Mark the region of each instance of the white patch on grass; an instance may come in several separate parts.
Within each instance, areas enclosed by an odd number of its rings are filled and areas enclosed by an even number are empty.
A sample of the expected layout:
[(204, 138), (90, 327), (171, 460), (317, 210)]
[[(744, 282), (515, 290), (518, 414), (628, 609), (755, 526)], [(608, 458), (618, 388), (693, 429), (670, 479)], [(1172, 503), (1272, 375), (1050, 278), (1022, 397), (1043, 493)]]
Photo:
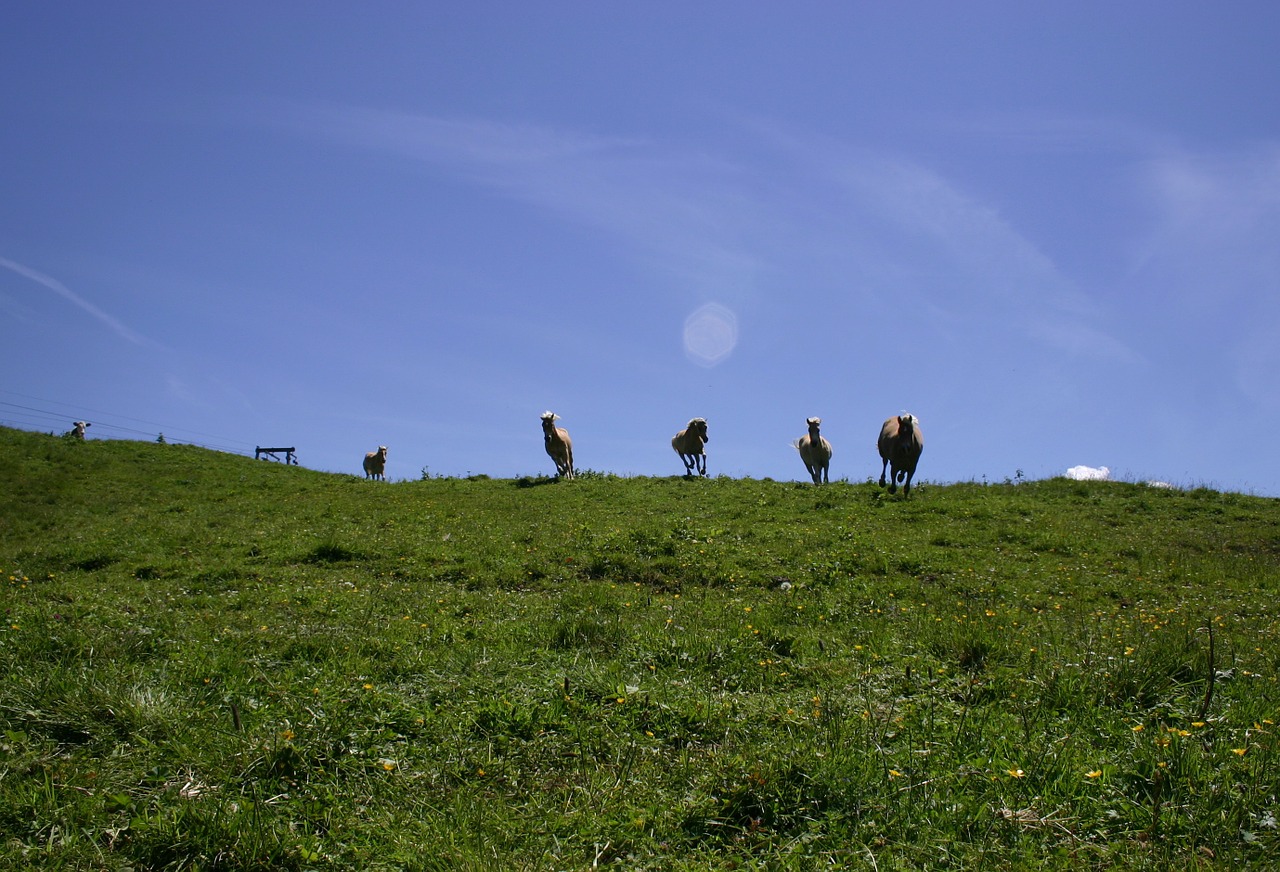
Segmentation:
[(1065, 473), (1066, 477), (1071, 479), (1080, 481), (1095, 480), (1108, 480), (1110, 475), (1110, 471), (1108, 467), (1104, 466), (1095, 468), (1083, 465), (1079, 465), (1067, 469)]

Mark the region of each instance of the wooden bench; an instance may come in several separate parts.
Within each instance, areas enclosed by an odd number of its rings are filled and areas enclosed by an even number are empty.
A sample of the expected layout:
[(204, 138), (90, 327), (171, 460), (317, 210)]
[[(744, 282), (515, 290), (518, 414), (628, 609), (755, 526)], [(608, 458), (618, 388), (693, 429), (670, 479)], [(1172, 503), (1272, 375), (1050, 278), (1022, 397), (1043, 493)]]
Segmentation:
[(288, 465), (298, 465), (294, 447), (255, 447), (255, 459), (268, 459), (280, 462), (280, 458), (277, 455), (281, 453), (285, 454), (284, 462)]

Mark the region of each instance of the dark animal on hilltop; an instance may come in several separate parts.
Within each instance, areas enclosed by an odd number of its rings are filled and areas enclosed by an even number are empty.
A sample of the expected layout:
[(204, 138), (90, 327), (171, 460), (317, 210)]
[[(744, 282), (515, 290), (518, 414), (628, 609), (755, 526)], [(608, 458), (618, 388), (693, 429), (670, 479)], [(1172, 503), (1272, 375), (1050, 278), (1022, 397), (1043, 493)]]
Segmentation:
[(554, 422), (560, 417), (549, 410), (542, 414), (541, 419), (544, 436), (544, 446), (547, 453), (554, 461), (557, 469), (557, 475), (563, 478), (572, 480), (574, 476), (572, 441), (567, 430), (555, 426)]
[(384, 473), (387, 455), (387, 446), (380, 446), (376, 452), (372, 452), (366, 453), (363, 462), (363, 468), (367, 479), (370, 478), (377, 480), (385, 480)]
[(912, 481), (923, 446), (923, 438), (918, 419), (909, 413), (889, 418), (884, 422), (878, 440), (878, 448), (882, 463), (882, 471), (879, 484), (882, 488), (886, 485), (885, 468), (890, 468), (889, 493), (895, 493), (897, 485), (905, 479), (903, 490), (904, 496), (909, 496)]
[(678, 432), (672, 439), (672, 447), (677, 452), (685, 466), (687, 476), (692, 476), (695, 470), (702, 476), (707, 476), (705, 449), (704, 445), (709, 439), (707, 431), (707, 421), (702, 418), (695, 418), (690, 420), (686, 428)]
[(817, 417), (807, 418), (808, 433), (797, 441), (795, 445), (807, 470), (811, 476), (814, 484), (821, 484), (829, 481), (828, 473), (830, 460), (833, 454), (831, 443), (819, 434), (821, 419)]
[(85, 430), (92, 425), (88, 422), (82, 421), (75, 421), (69, 435), (78, 440), (83, 441), (86, 435)]

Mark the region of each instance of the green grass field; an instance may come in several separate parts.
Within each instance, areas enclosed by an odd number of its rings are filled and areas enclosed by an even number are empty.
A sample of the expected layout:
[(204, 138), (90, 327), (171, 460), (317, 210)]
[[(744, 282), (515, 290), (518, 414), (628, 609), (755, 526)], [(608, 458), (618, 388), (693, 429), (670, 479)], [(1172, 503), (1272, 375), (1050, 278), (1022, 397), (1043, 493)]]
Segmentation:
[(1280, 501), (1236, 494), (1060, 480), (999, 485), (923, 483), (908, 501), (866, 483), (803, 484), (728, 478), (440, 479), (384, 484), (175, 445), (93, 440), (87, 443), (0, 428), (0, 578), (5, 579), (0, 645), (0, 867), (64, 869), (974, 869), (1229, 869), (1280, 865), (1280, 767), (1275, 736), (1280, 715)]

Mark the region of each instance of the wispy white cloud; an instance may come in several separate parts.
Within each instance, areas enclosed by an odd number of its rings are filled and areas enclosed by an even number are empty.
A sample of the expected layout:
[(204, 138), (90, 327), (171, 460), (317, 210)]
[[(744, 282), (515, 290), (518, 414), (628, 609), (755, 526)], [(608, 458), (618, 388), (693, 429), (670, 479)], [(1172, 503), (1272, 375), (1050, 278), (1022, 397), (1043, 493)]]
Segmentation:
[(1015, 114), (989, 114), (942, 121), (938, 124), (944, 130), (979, 141), (983, 147), (1002, 146), (1013, 151), (1055, 155), (1087, 155), (1112, 154), (1129, 156), (1165, 153), (1177, 148), (1175, 138), (1163, 132), (1145, 127), (1126, 119), (1081, 115), (1024, 112)]
[(642, 139), (593, 135), (546, 126), (467, 119), (447, 119), (418, 114), (340, 106), (295, 107), (272, 116), (309, 135), (319, 135), (335, 143), (403, 157), (427, 165), (441, 167), (520, 200), (610, 233), (700, 299), (738, 294), (751, 287), (760, 265), (748, 240), (753, 205), (734, 182), (739, 169), (731, 163), (676, 151)]
[(44, 273), (0, 256), (0, 266), (52, 291), (73, 304), (107, 327), (120, 337), (132, 343), (142, 345), (149, 344), (147, 339), (68, 288), (62, 283)]
[(255, 411), (255, 406), (249, 394), (240, 386), (210, 373), (218, 371), (216, 366), (201, 366), (184, 374), (169, 372), (164, 377), (166, 394), (186, 407), (213, 412), (222, 409), (233, 409), (248, 413)]
[[(1141, 364), (1143, 358), (1130, 347), (1110, 312), (1111, 306), (1088, 292), (989, 201), (925, 161), (900, 153), (877, 150), (756, 118), (743, 122), (761, 139), (787, 155), (805, 180), (810, 200), (823, 202), (825, 228), (807, 235), (821, 237), (820, 245), (855, 252), (845, 261), (885, 314), (910, 310), (916, 323), (931, 323), (940, 334), (960, 343), (971, 342), (979, 330), (1027, 338), (1034, 344), (1058, 354), (1106, 363)], [(1140, 131), (1114, 130), (1103, 124), (1005, 118), (987, 121), (952, 131), (980, 137), (988, 149), (993, 137), (1027, 138), (1041, 144), (1028, 147), (1106, 149), (1139, 136)]]
[[(763, 123), (743, 122), (744, 134), (779, 147), (790, 160), (777, 164), (636, 138), (595, 135), (546, 126), (452, 119), (348, 106), (296, 106), (272, 114), (272, 121), (336, 144), (402, 157), (452, 173), (614, 235), (700, 302), (718, 299), (735, 306), (785, 271), (789, 296), (799, 281), (839, 283), (839, 274), (856, 249), (858, 270), (886, 277), (885, 294), (915, 294), (920, 312), (956, 326), (981, 317), (1064, 354), (1133, 362), (1139, 357), (1109, 330), (1100, 307), (994, 208), (923, 164)], [(905, 277), (916, 285), (908, 289), (895, 280)], [(946, 277), (930, 288), (929, 274)]]
[(1144, 364), (1144, 357), (1110, 332), (1094, 326), (1084, 319), (1076, 317), (1056, 315), (1042, 315), (1027, 323), (1028, 334), (1051, 347), (1083, 357), (1114, 364), (1139, 365)]
[(1149, 228), (1134, 244), (1130, 285), (1149, 311), (1149, 317), (1182, 349), (1182, 357), (1221, 385), (1233, 384), (1244, 398), (1273, 412), (1280, 409), (1280, 387), (1273, 377), (1280, 354), (1276, 350), (1275, 331), (1280, 317), (1280, 142), (1232, 152), (1164, 154), (1145, 163), (1141, 176), (1151, 218)]
[(1280, 349), (1276, 343), (1275, 329), (1278, 319), (1271, 319), (1266, 323), (1258, 325), (1246, 331), (1246, 335), (1233, 346), (1236, 383), (1243, 395), (1272, 414), (1280, 412), (1280, 388), (1277, 384), (1276, 375), (1280, 370)]
[(589, 157), (638, 145), (639, 141), (618, 137), (595, 136), (559, 130), (539, 125), (497, 122), (481, 119), (452, 119), (413, 113), (350, 106), (295, 107), (286, 116), (302, 127), (311, 127), (338, 141), (361, 147), (374, 147), (415, 159), (451, 160), (477, 169), (545, 165), (570, 159)]
[(1280, 143), (1244, 154), (1165, 154), (1145, 163), (1143, 177), (1154, 219), (1153, 228), (1139, 246), (1136, 267), (1141, 268), (1153, 260), (1174, 257), (1189, 260), (1210, 249), (1253, 253), (1253, 258), (1214, 264), (1214, 269), (1261, 269), (1272, 282), (1280, 278), (1280, 252), (1275, 243), (1280, 227)]
[(856, 196), (905, 233), (924, 239), (946, 255), (947, 259), (967, 272), (990, 280), (982, 286), (984, 290), (1016, 301), (1032, 286), (1040, 296), (1060, 308), (1088, 308), (1088, 304), (1074, 290), (1070, 282), (1061, 275), (1051, 260), (1012, 228), (994, 207), (981, 202), (927, 167), (898, 158), (866, 157), (839, 167), (838, 175)]
[(977, 317), (1006, 326), (1063, 353), (1107, 361), (1139, 362), (1142, 358), (1107, 326), (1105, 308), (1085, 294), (1049, 257), (1005, 219), (996, 208), (970, 194), (930, 168), (901, 158), (862, 155), (855, 160), (844, 160), (830, 170), (862, 209), (884, 220), (907, 243), (901, 254), (932, 265), (936, 276), (924, 279), (939, 286), (938, 291), (925, 291), (927, 307), (958, 319)]

